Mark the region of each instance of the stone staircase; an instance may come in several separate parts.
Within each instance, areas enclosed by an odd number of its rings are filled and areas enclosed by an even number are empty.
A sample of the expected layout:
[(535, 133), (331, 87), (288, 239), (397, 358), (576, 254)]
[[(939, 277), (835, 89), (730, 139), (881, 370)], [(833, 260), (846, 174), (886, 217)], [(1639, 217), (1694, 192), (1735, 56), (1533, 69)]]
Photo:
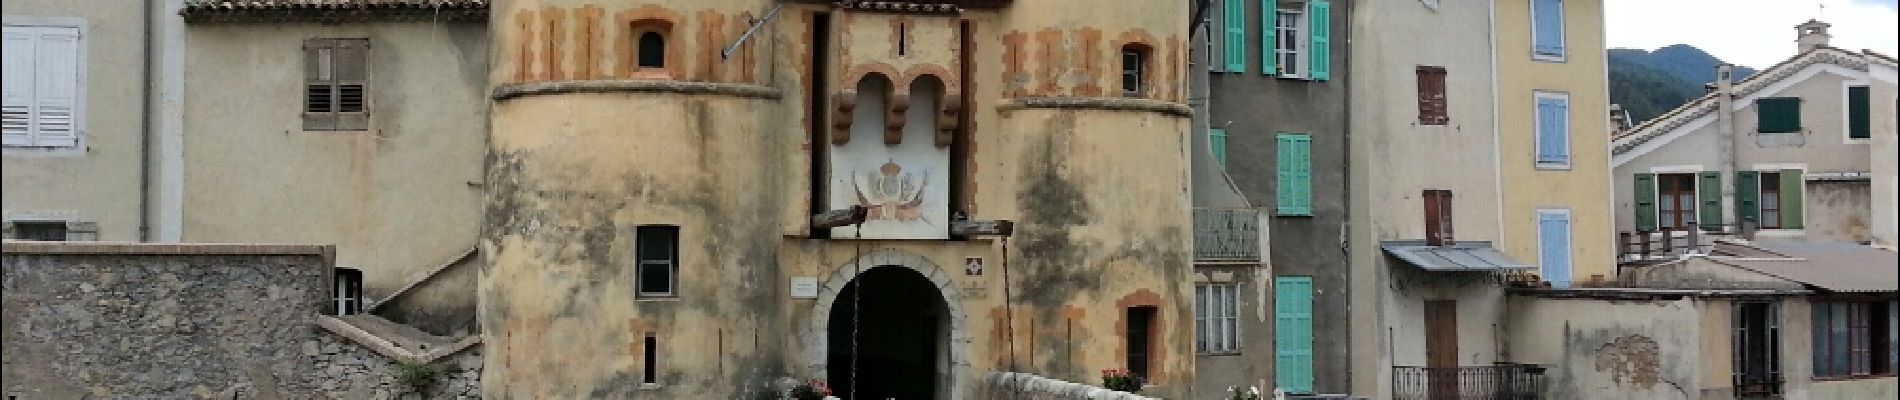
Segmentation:
[(481, 342), (480, 335), (469, 335), (458, 338), (438, 336), (370, 314), (338, 316), (318, 316), (318, 323), (324, 329), (384, 356), (408, 363), (428, 363), (462, 351)]

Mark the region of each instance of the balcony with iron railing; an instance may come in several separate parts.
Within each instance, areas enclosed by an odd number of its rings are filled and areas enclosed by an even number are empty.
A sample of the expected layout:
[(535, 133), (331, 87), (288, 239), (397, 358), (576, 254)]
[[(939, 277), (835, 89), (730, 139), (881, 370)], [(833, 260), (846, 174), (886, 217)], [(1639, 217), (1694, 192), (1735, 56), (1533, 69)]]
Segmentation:
[(1214, 208), (1195, 208), (1192, 214), (1194, 258), (1196, 262), (1257, 262), (1261, 260), (1260, 241), (1259, 211), (1254, 209)]
[(1493, 366), (1432, 367), (1397, 366), (1393, 368), (1393, 400), (1541, 400), (1545, 385), (1544, 375), (1546, 368), (1541, 365), (1501, 363)]

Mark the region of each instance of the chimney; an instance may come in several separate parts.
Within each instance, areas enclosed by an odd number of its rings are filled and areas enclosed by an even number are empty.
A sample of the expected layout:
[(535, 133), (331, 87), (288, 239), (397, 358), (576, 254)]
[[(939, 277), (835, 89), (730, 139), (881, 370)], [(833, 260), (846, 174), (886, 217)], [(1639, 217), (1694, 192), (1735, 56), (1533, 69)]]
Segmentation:
[(1827, 23), (1812, 19), (1796, 26), (1798, 35), (1797, 40), (1799, 53), (1805, 53), (1820, 47), (1829, 46), (1830, 35), (1828, 29), (1831, 25)]

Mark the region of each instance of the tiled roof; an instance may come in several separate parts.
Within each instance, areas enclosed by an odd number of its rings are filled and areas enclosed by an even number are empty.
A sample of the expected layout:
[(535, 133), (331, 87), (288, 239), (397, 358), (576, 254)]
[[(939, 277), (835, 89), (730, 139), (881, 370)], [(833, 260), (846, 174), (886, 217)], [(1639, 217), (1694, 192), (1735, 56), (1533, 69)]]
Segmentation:
[[(1893, 62), (1891, 57), (1871, 52), (1855, 52), (1837, 48), (1823, 46), (1795, 56), (1760, 71), (1733, 85), (1733, 96), (1739, 98), (1751, 95), (1814, 64), (1827, 63), (1858, 69), (1866, 69), (1869, 58), (1883, 59), (1889, 63)], [(1653, 118), (1617, 135), (1612, 138), (1613, 154), (1620, 155), (1669, 132), (1696, 119), (1714, 112), (1717, 105), (1715, 93), (1708, 93), (1672, 110)]]
[(482, 21), (486, 19), (489, 0), (187, 0), (181, 15), (189, 22), (364, 22), (387, 21)]

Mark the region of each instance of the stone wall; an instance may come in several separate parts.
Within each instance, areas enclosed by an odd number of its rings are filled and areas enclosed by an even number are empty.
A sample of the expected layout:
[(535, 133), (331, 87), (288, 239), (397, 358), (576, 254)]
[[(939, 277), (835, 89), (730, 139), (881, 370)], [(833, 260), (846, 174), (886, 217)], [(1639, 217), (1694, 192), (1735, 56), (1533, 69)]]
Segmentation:
[(11, 398), (395, 398), (399, 397), (476, 398), (482, 356), (473, 348), (436, 360), (438, 383), (425, 393), (413, 394), (396, 377), (401, 369), (394, 360), (320, 328), (316, 321), (328, 303), (333, 250), (327, 246), (245, 245), (189, 245), (8, 242), (4, 244), (3, 314), (0, 318), (4, 355), (4, 393)]
[(972, 398), (976, 400), (1006, 399), (1017, 400), (1149, 400), (1154, 398), (1083, 384), (1057, 380), (1024, 373), (1010, 372), (992, 372), (985, 375), (981, 383), (981, 388)]

